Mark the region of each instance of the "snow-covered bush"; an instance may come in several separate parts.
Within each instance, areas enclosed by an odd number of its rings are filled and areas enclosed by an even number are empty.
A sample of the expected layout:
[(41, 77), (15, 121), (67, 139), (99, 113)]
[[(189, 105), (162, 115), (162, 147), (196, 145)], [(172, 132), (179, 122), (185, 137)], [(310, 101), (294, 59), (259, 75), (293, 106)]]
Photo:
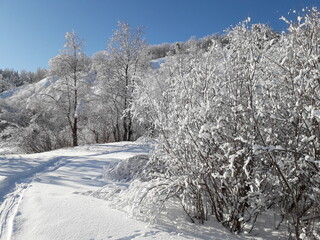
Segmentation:
[(174, 198), (179, 200), (183, 208), (192, 220), (204, 221), (211, 215), (233, 232), (239, 232), (249, 224), (253, 224), (260, 212), (272, 207), (280, 211), (284, 219), (289, 225), (289, 234), (298, 239), (315, 235), (319, 218), (319, 153), (319, 73), (319, 40), (320, 19), (318, 10), (312, 9), (303, 17), (298, 16), (298, 22), (289, 22), (288, 33), (277, 34), (268, 27), (261, 24), (249, 25), (250, 19), (227, 31), (226, 42), (214, 41), (209, 52), (202, 52), (194, 46), (187, 54), (178, 54), (169, 58), (158, 70), (156, 78), (146, 77), (137, 82), (135, 97), (132, 107), (135, 116), (139, 121), (150, 125), (159, 138), (159, 144), (148, 164), (148, 177), (153, 186), (147, 192), (163, 200)]
[(149, 159), (150, 158), (146, 155), (137, 155), (135, 156), (121, 161), (114, 167), (113, 167), (106, 169), (105, 178), (110, 179), (117, 181), (123, 182), (127, 182), (131, 181), (135, 179), (143, 179), (144, 172), (143, 174), (143, 172), (147, 163)]
[(21, 148), (28, 153), (41, 152), (48, 151), (68, 146), (70, 146), (71, 139), (68, 130), (65, 126), (63, 121), (59, 121), (53, 114), (52, 112), (43, 112), (34, 115), (28, 127), (20, 129), (19, 136), (20, 138)]
[[(186, 212), (192, 220), (204, 221), (212, 214), (221, 222), (232, 231), (240, 231), (244, 223), (251, 220), (251, 215), (244, 216), (246, 210), (260, 208), (257, 202), (254, 207), (249, 204), (259, 200), (259, 190), (255, 183), (261, 180), (255, 178), (254, 165), (251, 148), (253, 137), (252, 123), (250, 123), (250, 112), (245, 111), (249, 104), (247, 98), (248, 92), (247, 87), (253, 88), (250, 77), (241, 59), (236, 55), (228, 54), (239, 48), (230, 44), (229, 49), (224, 49), (221, 42), (214, 42), (210, 52), (204, 53), (196, 50), (186, 55), (179, 55), (171, 62), (175, 64), (168, 62), (158, 71), (167, 73), (158, 75), (162, 79), (155, 82), (157, 86), (149, 87), (149, 79), (141, 82), (136, 96), (140, 96), (133, 106), (136, 110), (136, 116), (144, 121), (150, 121), (159, 133), (160, 143), (154, 157), (149, 163), (154, 166), (163, 166), (159, 170), (149, 174), (150, 178), (171, 183), (169, 184), (159, 184), (159, 191), (169, 196), (178, 198)], [(242, 25), (230, 32), (230, 40), (234, 36), (239, 37), (240, 32), (251, 37), (245, 25)], [(236, 81), (232, 78), (237, 74), (243, 78)], [(238, 70), (242, 66), (241, 72)]]
[(296, 22), (290, 22), (284, 19), (289, 25), (288, 34), (283, 34), (264, 57), (268, 60), (264, 72), (261, 76), (261, 100), (259, 114), (261, 121), (258, 125), (257, 131), (260, 142), (255, 151), (261, 161), (269, 168), (267, 180), (273, 189), (270, 196), (274, 199), (273, 203), (277, 206), (283, 217), (288, 223), (290, 235), (294, 235), (298, 239), (313, 237), (317, 223), (319, 232), (320, 200), (319, 188), (320, 184), (319, 141), (320, 134), (319, 129), (319, 119), (318, 115), (320, 87), (319, 83), (320, 57), (319, 47), (320, 43), (320, 15), (318, 10), (313, 8), (304, 17), (298, 16)]

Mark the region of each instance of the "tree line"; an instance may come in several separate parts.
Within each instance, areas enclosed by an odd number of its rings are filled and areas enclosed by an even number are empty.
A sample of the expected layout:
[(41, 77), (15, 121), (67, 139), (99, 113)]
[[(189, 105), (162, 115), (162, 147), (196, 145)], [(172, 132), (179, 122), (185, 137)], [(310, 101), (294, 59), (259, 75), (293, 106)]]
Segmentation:
[(23, 70), (19, 72), (12, 69), (0, 69), (0, 93), (23, 85), (24, 84), (34, 83), (39, 81), (43, 79), (46, 76), (47, 72), (45, 69), (39, 68), (34, 72)]
[[(66, 33), (64, 47), (56, 57), (50, 58), (48, 71), (40, 70), (36, 73), (37, 78), (31, 77), (30, 83), (40, 76), (45, 77), (43, 85), (48, 87), (36, 91), (31, 87), (29, 92), (35, 92), (25, 101), (18, 98), (8, 103), (2, 101), (2, 119), (17, 125), (10, 134), (5, 134), (5, 139), (9, 135), (14, 139), (17, 134), (24, 150), (28, 152), (37, 152), (46, 151), (67, 146), (75, 146), (88, 143), (102, 143), (116, 141), (127, 141), (134, 140), (144, 133), (144, 126), (139, 125), (133, 118), (130, 108), (133, 100), (133, 93), (136, 86), (136, 81), (144, 74), (150, 70), (150, 60), (177, 54), (177, 51), (187, 53), (192, 42), (196, 41), (199, 46), (204, 49), (210, 45), (211, 39), (220, 37), (213, 35), (197, 40), (193, 39), (184, 43), (164, 44), (149, 46), (144, 38), (144, 32), (142, 27), (133, 27), (126, 23), (118, 22), (118, 28), (109, 40), (106, 49), (97, 53), (91, 57), (87, 56), (84, 51), (84, 42), (75, 31)], [(28, 76), (33, 74), (22, 71), (19, 76)], [(12, 108), (17, 109), (12, 112)]]

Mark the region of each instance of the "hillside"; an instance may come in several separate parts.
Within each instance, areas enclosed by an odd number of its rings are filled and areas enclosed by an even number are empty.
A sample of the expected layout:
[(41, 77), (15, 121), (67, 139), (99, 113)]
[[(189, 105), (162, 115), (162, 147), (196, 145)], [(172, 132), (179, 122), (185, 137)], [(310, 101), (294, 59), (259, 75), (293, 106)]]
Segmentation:
[(9, 90), (0, 93), (0, 105), (1, 109), (0, 114), (1, 118), (0, 145), (0, 154), (24, 153), (24, 150), (20, 148), (21, 140), (19, 136), (21, 133), (21, 129), (29, 125), (30, 117), (30, 111), (33, 109), (28, 110), (33, 103), (35, 108), (38, 101), (39, 96), (46, 94), (51, 91), (52, 91), (52, 87), (58, 79), (56, 78), (49, 78), (49, 77), (35, 83), (26, 84), (16, 88)]
[(50, 77), (47, 77), (35, 83), (27, 84), (21, 86), (13, 89), (0, 93), (0, 99), (6, 100), (8, 104), (14, 104), (12, 105), (22, 104), (26, 104), (33, 98), (38, 94), (45, 94), (50, 88), (50, 87), (59, 79)]
[[(61, 85), (66, 84), (62, 80), (56, 77), (47, 77), (37, 82), (23, 85), (19, 87), (9, 90), (0, 93), (0, 106), (2, 110), (0, 113), (1, 122), (0, 127), (1, 128), (0, 135), (0, 154), (5, 154), (22, 153), (26, 151), (20, 147), (22, 139), (18, 139), (21, 134), (30, 123), (32, 123), (34, 116), (31, 115), (42, 109), (42, 111), (49, 111), (53, 108), (48, 101), (53, 97), (60, 100), (59, 91)], [(91, 95), (95, 99), (102, 91), (102, 89), (94, 75), (90, 74), (85, 78), (87, 95)], [(156, 71), (165, 63), (167, 58), (158, 58), (150, 61), (150, 71)], [(98, 105), (103, 103), (95, 104), (95, 108), (99, 109)], [(89, 106), (84, 107), (89, 109)]]

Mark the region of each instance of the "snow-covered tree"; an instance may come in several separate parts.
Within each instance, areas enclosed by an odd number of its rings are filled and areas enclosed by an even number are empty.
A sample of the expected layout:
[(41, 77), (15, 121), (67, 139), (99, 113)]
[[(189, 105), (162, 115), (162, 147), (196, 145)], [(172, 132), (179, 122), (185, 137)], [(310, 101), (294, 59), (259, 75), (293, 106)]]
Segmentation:
[[(110, 97), (114, 103), (117, 112), (116, 116), (121, 123), (118, 120), (116, 124), (117, 128), (117, 133), (122, 135), (119, 140), (132, 140), (134, 131), (131, 112), (129, 108), (132, 101), (132, 95), (135, 78), (140, 74), (142, 69), (146, 66), (146, 63), (144, 55), (144, 51), (146, 47), (146, 43), (143, 37), (143, 30), (139, 27), (131, 27), (128, 23), (118, 22), (118, 28), (110, 39), (107, 51), (107, 55), (109, 70), (105, 80), (107, 84), (108, 91), (112, 92)], [(120, 128), (119, 124), (123, 125)]]
[(86, 80), (90, 67), (90, 58), (85, 55), (83, 51), (83, 42), (79, 37), (77, 33), (73, 31), (74, 32), (67, 32), (65, 38), (66, 38), (65, 47), (61, 52), (61, 54), (51, 59), (49, 63), (50, 67), (50, 71), (49, 74), (54, 77), (58, 77), (60, 81), (57, 81), (52, 94), (50, 92), (47, 96), (58, 110), (65, 120), (67, 120), (72, 136), (72, 146), (78, 146), (78, 128), (79, 130), (78, 122), (81, 117), (81, 111), (84, 106), (85, 98), (88, 90), (86, 87)]

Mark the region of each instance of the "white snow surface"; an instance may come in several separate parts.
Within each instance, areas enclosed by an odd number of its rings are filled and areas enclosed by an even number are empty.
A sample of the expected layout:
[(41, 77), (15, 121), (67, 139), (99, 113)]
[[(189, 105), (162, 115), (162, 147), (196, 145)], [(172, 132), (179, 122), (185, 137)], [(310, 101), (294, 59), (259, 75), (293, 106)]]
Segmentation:
[(165, 58), (158, 58), (160, 59), (155, 59), (150, 61), (150, 65), (152, 69), (160, 69), (162, 64), (163, 64), (167, 61), (166, 60)]
[(52, 77), (48, 77), (46, 78), (45, 78), (40, 81), (33, 84), (27, 84), (23, 85), (20, 87), (15, 88), (11, 90), (3, 91), (5, 92), (0, 93), (0, 99), (4, 99), (8, 101), (9, 102), (23, 102), (27, 101), (35, 95), (38, 94), (43, 93), (48, 89), (50, 89), (50, 86), (54, 84), (60, 79)]
[(125, 211), (113, 209), (107, 201), (85, 194), (87, 192), (96, 191), (107, 185), (118, 184), (104, 177), (105, 169), (110, 165), (114, 165), (119, 162), (137, 155), (147, 155), (151, 148), (146, 142), (122, 142), (117, 143), (92, 145), (57, 150), (38, 154), (1, 156), (0, 162), (0, 240), (85, 240), (120, 239), (124, 240), (135, 239), (243, 239), (244, 237), (230, 234), (217, 223), (211, 222), (204, 225), (191, 224), (183, 214), (179, 217), (171, 216), (159, 223), (152, 225), (129, 216)]

